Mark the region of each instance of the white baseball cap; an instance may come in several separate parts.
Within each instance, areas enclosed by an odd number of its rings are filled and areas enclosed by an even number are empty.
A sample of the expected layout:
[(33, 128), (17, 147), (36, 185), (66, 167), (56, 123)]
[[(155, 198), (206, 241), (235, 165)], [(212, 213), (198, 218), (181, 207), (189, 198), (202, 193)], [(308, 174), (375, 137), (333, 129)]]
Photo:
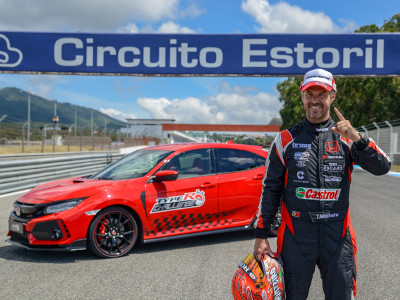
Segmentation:
[(315, 69), (310, 71), (309, 71), (305, 74), (301, 87), (302, 92), (303, 92), (307, 89), (312, 86), (320, 86), (327, 90), (327, 91), (331, 91), (333, 89), (336, 93), (336, 84), (333, 75), (329, 72), (325, 70), (321, 69)]

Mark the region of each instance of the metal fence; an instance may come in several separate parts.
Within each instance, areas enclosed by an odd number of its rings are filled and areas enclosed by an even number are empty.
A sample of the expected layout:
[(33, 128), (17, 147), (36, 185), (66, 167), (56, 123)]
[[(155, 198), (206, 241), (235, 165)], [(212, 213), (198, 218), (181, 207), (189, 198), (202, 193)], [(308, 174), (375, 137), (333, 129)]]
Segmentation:
[(37, 154), (27, 155), (5, 155), (1, 156), (0, 167), (0, 194), (4, 194), (8, 193), (32, 188), (40, 184), (51, 181), (70, 177), (90, 175), (99, 171), (107, 165), (125, 155), (118, 152), (88, 153), (77, 152), (77, 153), (60, 154), (52, 155), (48, 154), (44, 155)]
[(399, 138), (400, 126), (400, 119), (392, 121), (387, 121), (376, 123), (376, 122), (357, 128), (358, 131), (363, 132), (369, 137), (373, 139), (382, 150), (386, 153), (390, 155), (393, 164), (400, 164), (400, 142)]
[(139, 135), (132, 137), (121, 134), (120, 129), (114, 129), (102, 130), (96, 127), (94, 131), (87, 127), (82, 127), (71, 125), (68, 126), (60, 124), (53, 127), (48, 123), (38, 127), (38, 124), (33, 125), (28, 132), (27, 121), (22, 125), (10, 123), (0, 123), (0, 147), (20, 147), (21, 153), (29, 152), (26, 148), (30, 146), (40, 146), (42, 154), (50, 150), (45, 151), (45, 146), (53, 146), (52, 152), (56, 153), (56, 146), (65, 146), (65, 151), (69, 152), (71, 148), (77, 149), (79, 147), (80, 151), (95, 150), (108, 151), (117, 150), (121, 148), (143, 145), (157, 145), (161, 143), (161, 139), (144, 135)]

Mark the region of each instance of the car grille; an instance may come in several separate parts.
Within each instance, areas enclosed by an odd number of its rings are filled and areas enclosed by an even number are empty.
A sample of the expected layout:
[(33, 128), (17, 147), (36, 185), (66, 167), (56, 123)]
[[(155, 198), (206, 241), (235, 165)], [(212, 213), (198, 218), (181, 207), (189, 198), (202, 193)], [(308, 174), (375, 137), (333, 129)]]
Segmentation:
[(27, 222), (33, 219), (44, 215), (43, 210), (43, 205), (31, 204), (24, 203), (19, 201), (15, 201), (13, 204), (14, 208), (14, 210), (11, 215), (11, 217), (15, 220), (22, 222)]

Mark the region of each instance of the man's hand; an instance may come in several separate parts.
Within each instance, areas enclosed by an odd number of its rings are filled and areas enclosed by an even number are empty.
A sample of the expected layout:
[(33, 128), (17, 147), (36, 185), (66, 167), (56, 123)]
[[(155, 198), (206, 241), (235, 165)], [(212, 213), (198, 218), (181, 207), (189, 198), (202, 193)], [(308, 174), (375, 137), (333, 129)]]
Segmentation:
[(262, 253), (264, 253), (266, 250), (272, 256), (274, 256), (273, 252), (267, 239), (261, 238), (256, 238), (254, 248), (253, 254), (256, 259), (256, 260), (260, 261)]
[(352, 140), (354, 142), (358, 142), (361, 138), (360, 134), (358, 134), (356, 130), (355, 130), (348, 119), (347, 121), (335, 106), (334, 110), (340, 121), (338, 122), (336, 127), (332, 127), (331, 129), (345, 138), (348, 139)]

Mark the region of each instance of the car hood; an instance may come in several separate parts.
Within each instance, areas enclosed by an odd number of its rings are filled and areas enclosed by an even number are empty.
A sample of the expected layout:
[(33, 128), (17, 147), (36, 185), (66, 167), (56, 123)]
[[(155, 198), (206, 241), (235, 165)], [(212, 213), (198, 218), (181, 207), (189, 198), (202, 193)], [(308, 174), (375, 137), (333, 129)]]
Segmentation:
[(126, 181), (116, 181), (92, 179), (78, 178), (71, 178), (73, 179), (62, 180), (41, 185), (35, 188), (23, 196), (23, 198), (19, 200), (25, 203), (37, 204), (50, 202), (71, 199), (91, 196), (97, 193), (106, 191), (112, 187), (118, 186), (119, 187), (125, 185)]

